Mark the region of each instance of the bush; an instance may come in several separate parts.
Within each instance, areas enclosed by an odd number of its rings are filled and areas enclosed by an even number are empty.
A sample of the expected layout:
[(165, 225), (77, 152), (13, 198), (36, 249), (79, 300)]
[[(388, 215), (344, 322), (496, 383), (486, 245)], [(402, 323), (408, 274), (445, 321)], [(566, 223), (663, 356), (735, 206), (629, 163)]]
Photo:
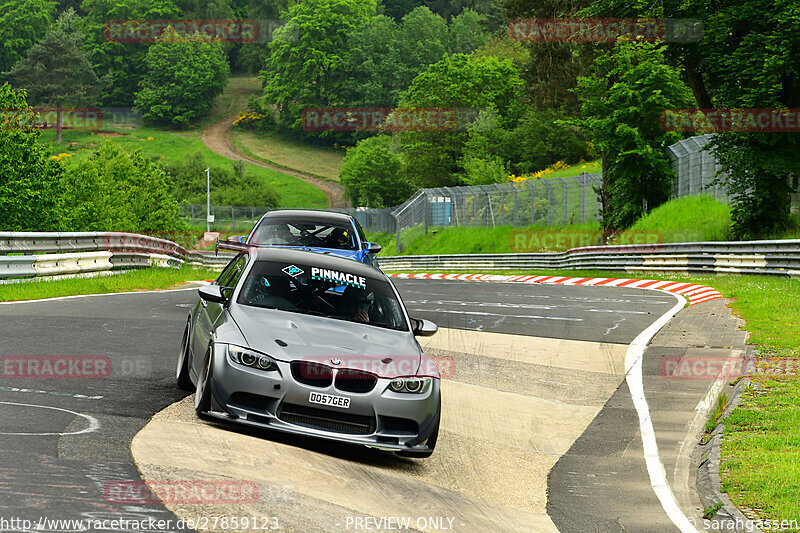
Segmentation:
[(147, 71), (140, 83), (140, 90), (136, 93), (135, 106), (143, 110), (143, 118), (153, 122), (185, 127), (193, 120), (207, 114), (211, 108), (213, 98), (221, 93), (226, 85), (229, 72), (229, 66), (222, 47), (219, 43), (211, 42), (199, 35), (182, 37), (169, 27), (158, 42), (149, 48), (145, 60)]
[(198, 203), (206, 203), (206, 168), (210, 168), (211, 184), (211, 200), (214, 205), (273, 207), (279, 204), (279, 196), (271, 187), (258, 181), (247, 175), (245, 162), (235, 161), (230, 168), (209, 165), (200, 152), (187, 156), (184, 160), (170, 163), (162, 163), (162, 167), (169, 176), (172, 194), (181, 202)]
[[(31, 122), (24, 91), (13, 91), (10, 85), (4, 83), (0, 88), (0, 109), (20, 110), (2, 117), (3, 122), (0, 126), (0, 229), (7, 231), (45, 231), (59, 229), (59, 221), (56, 212), (58, 205), (58, 182), (63, 173), (62, 165), (49, 157), (45, 147), (37, 142), (40, 133), (26, 126)], [(15, 118), (20, 118), (22, 123), (16, 123)]]
[(577, 127), (556, 122), (564, 118), (563, 114), (551, 110), (541, 111), (529, 108), (516, 127), (500, 140), (502, 155), (510, 161), (512, 170), (518, 173), (527, 173), (536, 171), (560, 161), (575, 163), (584, 158), (588, 158), (586, 137)]
[(130, 154), (111, 141), (106, 141), (93, 154), (70, 169), (61, 180), (64, 202), (61, 218), (65, 231), (103, 231), (150, 232), (173, 231), (184, 227), (177, 202), (170, 192), (166, 174), (156, 164), (142, 156), (140, 149)]
[(402, 162), (391, 137), (384, 135), (380, 135), (362, 140), (348, 152), (344, 159), (340, 172), (340, 180), (345, 189), (345, 194), (355, 206), (378, 207), (387, 207), (402, 203), (413, 193), (414, 188), (401, 177)]

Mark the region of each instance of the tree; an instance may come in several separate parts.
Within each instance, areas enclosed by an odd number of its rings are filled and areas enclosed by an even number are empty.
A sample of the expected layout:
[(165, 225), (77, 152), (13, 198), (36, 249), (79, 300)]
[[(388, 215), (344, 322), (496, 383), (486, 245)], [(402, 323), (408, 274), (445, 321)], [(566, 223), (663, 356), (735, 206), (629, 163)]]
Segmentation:
[[(488, 57), (475, 58), (461, 54), (455, 54), (432, 65), (415, 79), (401, 99), (400, 107), (415, 109), (451, 109), (462, 117), (476, 114), (481, 111), (491, 110), (496, 114), (498, 127), (509, 128), (515, 124), (522, 110), (519, 100), (519, 91), (523, 83), (511, 61)], [(409, 181), (420, 187), (434, 187), (458, 184), (464, 173), (461, 161), (469, 134), (465, 129), (469, 122), (462, 118), (453, 128), (445, 124), (442, 131), (402, 131), (397, 134), (404, 157), (404, 171)]]
[(166, 175), (157, 165), (143, 156), (140, 150), (129, 153), (111, 141), (106, 141), (86, 159), (77, 163), (61, 180), (61, 187), (66, 200), (61, 219), (67, 231), (120, 231), (141, 233), (173, 231), (184, 227), (177, 202), (170, 193)]
[(344, 159), (340, 172), (340, 180), (345, 189), (345, 194), (351, 201), (353, 205), (379, 208), (397, 205), (405, 201), (414, 192), (414, 188), (401, 177), (401, 158), (391, 137), (386, 135), (378, 135), (360, 141), (354, 148), (350, 149)]
[[(579, 105), (576, 96), (571, 90), (575, 88), (577, 77), (589, 74), (593, 60), (599, 50), (608, 47), (604, 45), (598, 46), (592, 43), (552, 42), (534, 42), (526, 44), (530, 53), (529, 61), (522, 72), (522, 76), (525, 81), (525, 91), (528, 101), (540, 110), (548, 109), (559, 110), (571, 115), (578, 115)], [(511, 19), (540, 18), (546, 19), (565, 18), (575, 18), (581, 15), (579, 10), (587, 5), (590, 0), (545, 0), (534, 2), (527, 0), (508, 0), (507, 5), (508, 14)]]
[(136, 96), (135, 105), (143, 111), (143, 118), (158, 123), (163, 123), (179, 127), (185, 127), (193, 120), (207, 114), (211, 107), (213, 98), (222, 92), (227, 82), (229, 71), (229, 66), (220, 44), (209, 40), (199, 35), (182, 37), (168, 27), (157, 43), (150, 47), (145, 58), (146, 74), (140, 83), (140, 89)]
[(31, 127), (35, 113), (27, 105), (24, 91), (14, 91), (8, 83), (0, 85), (0, 109), (4, 111), (0, 128), (0, 227), (5, 231), (50, 231), (59, 229), (59, 196), (58, 183), (63, 171), (62, 165), (47, 155), (46, 147), (36, 141), (41, 133)]
[(441, 60), (448, 52), (450, 40), (449, 32), (446, 21), (426, 7), (418, 7), (408, 14), (404, 16), (399, 27), (396, 42), (394, 46), (398, 65), (394, 85), (401, 91), (407, 88), (418, 74), (424, 71), (426, 67)]
[(57, 3), (49, 0), (6, 0), (0, 2), (0, 55), (0, 72), (7, 72), (17, 63), (36, 42), (42, 38), (52, 21), (52, 17)]
[(382, 0), (378, 6), (378, 12), (394, 19), (395, 21), (399, 21), (407, 14), (417, 7), (424, 6), (424, 0)]
[[(720, 3), (709, 3), (702, 0), (671, 0), (648, 4), (623, 0), (594, 0), (585, 11), (587, 15), (603, 16), (699, 19), (703, 27), (702, 38), (669, 43), (667, 58), (684, 69), (698, 108), (800, 108), (800, 37), (797, 31), (800, 15), (796, 0), (733, 0)], [(775, 132), (744, 133), (727, 132), (716, 135), (711, 148), (720, 162), (732, 196), (733, 234), (742, 239), (768, 236), (784, 230), (789, 220), (791, 177), (800, 175), (797, 154), (800, 144), (796, 134)]]
[(181, 11), (173, 0), (83, 0), (81, 7), (85, 16), (81, 22), (82, 29), (95, 71), (100, 76), (108, 76), (109, 82), (101, 93), (101, 105), (113, 107), (133, 107), (134, 97), (146, 69), (145, 56), (152, 42), (132, 42), (127, 38), (125, 43), (118, 39), (110, 38), (106, 29), (109, 22), (122, 21), (173, 20), (181, 17)]
[(93, 70), (83, 46), (83, 35), (76, 28), (77, 17), (74, 11), (70, 8), (61, 14), (54, 25), (45, 35), (43, 39), (29, 50), (25, 58), (17, 63), (7, 77), (16, 85), (25, 88), (32, 103), (38, 105), (57, 106), (57, 144), (62, 141), (62, 107), (68, 106), (75, 107), (96, 105), (100, 82)]
[(300, 110), (305, 107), (321, 107), (341, 104), (340, 100), (345, 54), (348, 48), (348, 36), (352, 31), (366, 23), (376, 14), (376, 0), (305, 0), (290, 7), (288, 24), (274, 32), (266, 65), (260, 74), (264, 88), (264, 104), (275, 104), (280, 112), (282, 124), (295, 129), (299, 128)]
[(486, 42), (489, 36), (483, 27), (483, 22), (484, 17), (473, 10), (469, 9), (465, 9), (462, 13), (452, 19), (449, 26), (450, 34), (450, 42), (449, 49), (451, 53), (462, 53), (467, 54), (471, 53)]
[(268, 24), (259, 28), (259, 38), (254, 42), (242, 43), (241, 47), (236, 51), (236, 56), (232, 62), (238, 69), (251, 74), (258, 74), (265, 66), (266, 60), (269, 56), (269, 43), (272, 37), (272, 32), (279, 27), (280, 21), (288, 8), (289, 0), (248, 0), (245, 5), (240, 7), (237, 15), (252, 20), (259, 20)]
[(376, 107), (392, 107), (398, 102), (400, 93), (406, 87), (399, 87), (398, 78), (399, 62), (403, 59), (396, 51), (395, 43), (397, 38), (398, 26), (391, 18), (382, 15), (373, 18), (367, 23), (353, 31), (348, 38), (348, 49), (346, 59), (344, 63), (341, 89), (343, 100), (353, 106)]
[(668, 199), (674, 174), (665, 151), (667, 146), (681, 139), (681, 133), (661, 130), (659, 123), (660, 114), (666, 109), (688, 107), (693, 101), (690, 89), (683, 82), (680, 70), (668, 64), (665, 59), (663, 47), (657, 44), (619, 41), (611, 51), (601, 54), (595, 61), (596, 72), (590, 76), (578, 78), (576, 93), (581, 103), (582, 119), (574, 121), (585, 129), (602, 156), (603, 178), (600, 193), (602, 204), (602, 224), (606, 230), (624, 230), (651, 208), (656, 207)]
[[(579, 127), (561, 122), (565, 115), (551, 110), (541, 111), (529, 106), (516, 124), (507, 128), (499, 127), (494, 121), (482, 124), (480, 119), (470, 130), (469, 137), (464, 149), (464, 160), (473, 159), (471, 168), (464, 164), (465, 169), (470, 175), (470, 168), (474, 171), (486, 166), (486, 171), (493, 170), (494, 181), (505, 181), (510, 172), (521, 175), (541, 170), (559, 161), (574, 163), (588, 156), (587, 151), (588, 146), (584, 133)], [(499, 172), (501, 168), (505, 169), (504, 173)], [(480, 164), (473, 160), (482, 160)], [(469, 184), (471, 178), (466, 180)]]
[[(353, 31), (348, 38), (348, 51), (344, 61), (341, 100), (352, 106), (379, 107), (393, 107), (397, 105), (403, 91), (407, 89), (415, 77), (431, 64), (441, 60), (451, 46), (451, 39), (446, 21), (425, 7), (418, 7), (405, 16), (399, 24), (385, 16), (374, 17), (366, 24)], [(464, 23), (460, 29), (465, 29), (470, 24)]]

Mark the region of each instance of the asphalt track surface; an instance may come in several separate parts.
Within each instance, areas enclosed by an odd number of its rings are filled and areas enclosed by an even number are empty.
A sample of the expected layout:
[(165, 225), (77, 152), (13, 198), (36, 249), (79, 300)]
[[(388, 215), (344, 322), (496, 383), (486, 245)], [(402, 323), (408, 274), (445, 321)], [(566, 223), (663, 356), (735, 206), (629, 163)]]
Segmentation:
[[(5, 531), (36, 531), (36, 526), (23, 530), (19, 520), (84, 519), (174, 520), (172, 513), (161, 505), (125, 505), (106, 501), (103, 488), (108, 481), (141, 479), (130, 453), (131, 440), (145, 426), (152, 415), (186, 396), (174, 385), (174, 369), (181, 334), (190, 306), (198, 299), (195, 290), (100, 296), (49, 301), (0, 305), (0, 356), (98, 356), (110, 359), (112, 372), (102, 379), (23, 379), (5, 374), (0, 383), (0, 489), (0, 520), (18, 519), (17, 523), (0, 523)], [(413, 316), (431, 319), (445, 329), (625, 345), (676, 303), (674, 297), (659, 293), (629, 289), (412, 280), (394, 280)], [(71, 527), (49, 527), (38, 531), (72, 531)], [(463, 359), (464, 366), (483, 364), (479, 359)], [(502, 386), (511, 389), (525, 385), (509, 382)], [(118, 528), (114, 531), (140, 531), (145, 529)], [(183, 530), (174, 526), (160, 531)]]

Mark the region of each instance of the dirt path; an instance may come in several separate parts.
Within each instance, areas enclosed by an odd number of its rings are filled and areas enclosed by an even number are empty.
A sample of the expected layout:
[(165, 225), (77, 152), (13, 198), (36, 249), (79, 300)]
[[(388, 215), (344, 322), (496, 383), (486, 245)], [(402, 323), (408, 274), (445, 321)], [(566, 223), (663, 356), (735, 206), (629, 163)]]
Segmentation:
[(298, 171), (283, 168), (265, 163), (240, 152), (231, 145), (229, 136), (233, 123), (236, 119), (237, 115), (232, 115), (213, 123), (203, 130), (201, 140), (210, 150), (231, 160), (240, 160), (298, 178), (323, 191), (327, 198), (329, 207), (348, 207), (343, 195), (343, 187), (339, 184), (308, 175)]

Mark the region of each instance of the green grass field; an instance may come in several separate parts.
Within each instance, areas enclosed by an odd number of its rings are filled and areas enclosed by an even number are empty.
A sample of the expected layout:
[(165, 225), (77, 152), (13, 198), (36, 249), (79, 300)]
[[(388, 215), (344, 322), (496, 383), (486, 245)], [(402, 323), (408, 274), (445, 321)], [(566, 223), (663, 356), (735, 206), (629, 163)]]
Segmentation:
[(730, 207), (716, 200), (710, 196), (691, 196), (672, 200), (654, 209), (632, 226), (631, 231), (652, 231), (660, 233), (663, 242), (694, 242), (726, 240), (730, 238)]
[(219, 273), (204, 269), (194, 269), (186, 265), (179, 269), (153, 267), (148, 269), (134, 270), (118, 274), (86, 278), (73, 278), (49, 280), (45, 278), (0, 285), (0, 301), (9, 301), (38, 299), (85, 294), (99, 294), (176, 288), (188, 281), (216, 279)]
[(277, 166), (298, 171), (328, 180), (339, 181), (339, 172), (345, 152), (328, 147), (305, 143), (273, 132), (254, 132), (235, 128), (231, 133), (231, 142), (235, 148), (253, 158)]
[(575, 176), (585, 173), (599, 173), (602, 169), (600, 159), (593, 160), (583, 163), (577, 163), (568, 167), (570, 168), (556, 170), (551, 173), (546, 175), (545, 177), (562, 177), (560, 178)]
[(198, 126), (202, 126), (220, 119), (224, 117), (236, 114), (240, 112), (245, 112), (248, 108), (248, 100), (250, 96), (261, 94), (261, 82), (257, 77), (245, 76), (231, 76), (223, 93), (216, 98), (210, 113)]
[[(550, 226), (530, 226), (515, 228), (508, 226), (484, 227), (458, 227), (430, 228), (427, 235), (421, 225), (404, 231), (401, 236), (403, 248), (399, 255), (466, 254), (473, 253), (527, 253), (564, 251), (570, 248), (600, 244), (602, 233), (599, 223), (594, 221), (581, 224)], [(705, 197), (687, 197), (670, 201), (654, 210), (639, 221), (629, 230), (613, 238), (611, 244), (641, 244), (724, 240), (727, 236), (730, 223), (730, 208), (705, 195)], [(384, 255), (396, 255), (396, 234), (377, 234), (367, 235), (369, 239), (382, 245), (386, 251)]]
[[(163, 158), (169, 161), (183, 159), (185, 156), (200, 152), (212, 166), (230, 167), (232, 162), (208, 149), (200, 139), (200, 130), (181, 132), (166, 130), (150, 127), (142, 127), (133, 130), (99, 133), (83, 131), (63, 131), (63, 142), (59, 145), (55, 143), (55, 131), (44, 131), (39, 140), (43, 143), (52, 143), (52, 155), (67, 153), (72, 156), (61, 159), (69, 164), (88, 156), (92, 150), (106, 140), (110, 140), (128, 150), (141, 149), (146, 156), (156, 158)], [(280, 207), (297, 207), (322, 208), (328, 205), (324, 193), (315, 187), (294, 177), (255, 165), (247, 164), (247, 172), (258, 180), (273, 187), (280, 196)], [(198, 176), (199, 180), (204, 180), (205, 176)]]

